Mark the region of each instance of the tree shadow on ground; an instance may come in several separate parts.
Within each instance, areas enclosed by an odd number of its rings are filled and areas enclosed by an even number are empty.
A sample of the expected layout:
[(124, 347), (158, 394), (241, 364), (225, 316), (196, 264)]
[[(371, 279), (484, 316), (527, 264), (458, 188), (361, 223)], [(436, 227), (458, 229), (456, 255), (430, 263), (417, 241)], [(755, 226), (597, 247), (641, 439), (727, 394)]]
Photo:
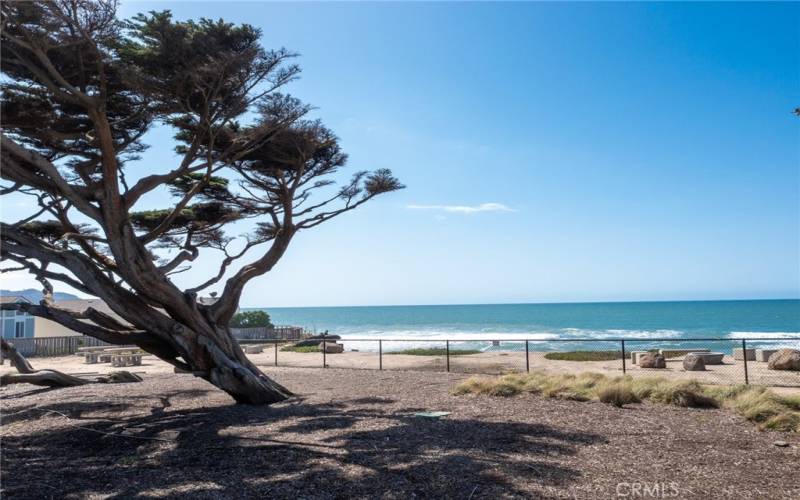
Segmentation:
[[(108, 498), (134, 498), (157, 494), (164, 498), (203, 498), (300, 497), (310, 498), (365, 497), (407, 498), (412, 497), (460, 498), (531, 494), (531, 489), (566, 486), (577, 480), (581, 473), (565, 465), (566, 458), (576, 453), (579, 447), (603, 441), (602, 437), (589, 433), (564, 432), (546, 425), (462, 419), (456, 415), (439, 420), (414, 417), (415, 407), (389, 411), (379, 406), (392, 400), (355, 400), (315, 405), (298, 399), (270, 407), (226, 406), (185, 410), (172, 410), (168, 395), (150, 408), (137, 407), (138, 413), (121, 419), (118, 406), (114, 418), (79, 424), (90, 429), (66, 426), (4, 437), (2, 463), (4, 496), (8, 498), (81, 498), (95, 494)], [(99, 411), (95, 403), (68, 403), (38, 407), (41, 411), (56, 410), (76, 419)], [(31, 412), (18, 415), (34, 420), (40, 417)]]

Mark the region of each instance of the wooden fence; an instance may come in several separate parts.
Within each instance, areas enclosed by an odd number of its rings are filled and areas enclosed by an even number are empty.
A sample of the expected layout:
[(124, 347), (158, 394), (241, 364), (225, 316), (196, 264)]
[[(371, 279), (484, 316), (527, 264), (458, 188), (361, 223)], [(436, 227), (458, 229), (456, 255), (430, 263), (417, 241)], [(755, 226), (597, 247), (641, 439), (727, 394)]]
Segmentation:
[(78, 348), (83, 347), (87, 347), (113, 345), (89, 336), (81, 335), (77, 336), (18, 338), (6, 339), (13, 344), (20, 353), (27, 357), (60, 356), (72, 354), (76, 353)]
[(234, 337), (241, 340), (272, 339), (298, 340), (308, 336), (303, 327), (287, 326), (279, 326), (275, 327), (233, 328), (231, 330)]
[[(110, 346), (114, 345), (88, 336), (78, 335), (74, 336), (19, 338), (6, 339), (14, 345), (21, 354), (27, 357), (62, 356), (76, 353), (79, 347)], [(280, 326), (272, 328), (263, 327), (238, 329), (234, 328), (230, 329), (234, 337), (241, 340), (272, 339), (298, 340), (308, 336), (302, 327), (286, 326)]]

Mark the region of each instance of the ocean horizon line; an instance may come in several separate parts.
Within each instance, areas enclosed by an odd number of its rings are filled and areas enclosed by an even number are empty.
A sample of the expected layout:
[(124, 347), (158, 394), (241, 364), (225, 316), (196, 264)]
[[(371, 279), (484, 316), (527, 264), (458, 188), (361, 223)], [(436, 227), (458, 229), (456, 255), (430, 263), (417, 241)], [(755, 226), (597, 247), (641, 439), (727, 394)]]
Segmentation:
[(485, 306), (551, 305), (595, 305), (618, 304), (658, 304), (681, 303), (720, 303), (743, 302), (779, 302), (800, 301), (800, 297), (782, 297), (780, 298), (746, 298), (724, 299), (669, 299), (647, 300), (608, 300), (532, 302), (452, 303), (406, 304), (343, 305), (270, 306), (266, 305), (260, 306), (241, 306), (241, 310), (260, 309), (297, 309), (306, 308), (310, 309), (357, 308), (372, 308), (435, 307), (462, 306), (476, 307)]

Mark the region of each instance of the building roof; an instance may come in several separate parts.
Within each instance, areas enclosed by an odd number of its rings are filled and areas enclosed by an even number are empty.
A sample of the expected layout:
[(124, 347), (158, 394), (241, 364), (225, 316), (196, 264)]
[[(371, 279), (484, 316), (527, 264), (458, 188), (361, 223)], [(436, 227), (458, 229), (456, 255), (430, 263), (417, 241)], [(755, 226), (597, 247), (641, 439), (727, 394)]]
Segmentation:
[[(55, 301), (53, 305), (57, 308), (74, 312), (82, 312), (90, 307), (98, 311), (106, 314), (126, 325), (130, 323), (113, 311), (103, 300), (95, 298), (90, 299), (75, 299)], [(92, 323), (88, 320), (79, 320), (83, 321)]]
[(56, 301), (54, 304), (57, 308), (63, 309), (75, 312), (82, 312), (90, 307), (96, 310), (113, 316), (119, 319), (119, 317), (103, 300), (94, 298), (95, 299), (81, 299)]
[(0, 304), (10, 303), (14, 303), (22, 301), (28, 302), (30, 303), (31, 301), (25, 297), (20, 295), (8, 295), (6, 296), (0, 296)]

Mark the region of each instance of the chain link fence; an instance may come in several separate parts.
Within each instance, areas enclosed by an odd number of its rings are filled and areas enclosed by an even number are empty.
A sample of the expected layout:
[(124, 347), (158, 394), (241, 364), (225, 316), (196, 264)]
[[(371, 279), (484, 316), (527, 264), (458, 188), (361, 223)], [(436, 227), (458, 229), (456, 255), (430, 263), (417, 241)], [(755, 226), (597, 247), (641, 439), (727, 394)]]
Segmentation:
[[(770, 368), (768, 359), (782, 349), (791, 349), (800, 352), (800, 338), (781, 338), (736, 339), (728, 338), (686, 339), (665, 338), (593, 339), (450, 339), (428, 338), (398, 339), (348, 338), (329, 341), (327, 352), (314, 345), (298, 350), (283, 339), (264, 339), (256, 341), (241, 341), (244, 346), (261, 346), (260, 352), (250, 354), (258, 365), (312, 368), (331, 368), (432, 371), (484, 374), (499, 374), (513, 372), (545, 371), (559, 373), (599, 372), (609, 375), (652, 376), (692, 380), (707, 384), (754, 384), (778, 387), (800, 387), (800, 371)], [(701, 358), (701, 363), (686, 358)]]

